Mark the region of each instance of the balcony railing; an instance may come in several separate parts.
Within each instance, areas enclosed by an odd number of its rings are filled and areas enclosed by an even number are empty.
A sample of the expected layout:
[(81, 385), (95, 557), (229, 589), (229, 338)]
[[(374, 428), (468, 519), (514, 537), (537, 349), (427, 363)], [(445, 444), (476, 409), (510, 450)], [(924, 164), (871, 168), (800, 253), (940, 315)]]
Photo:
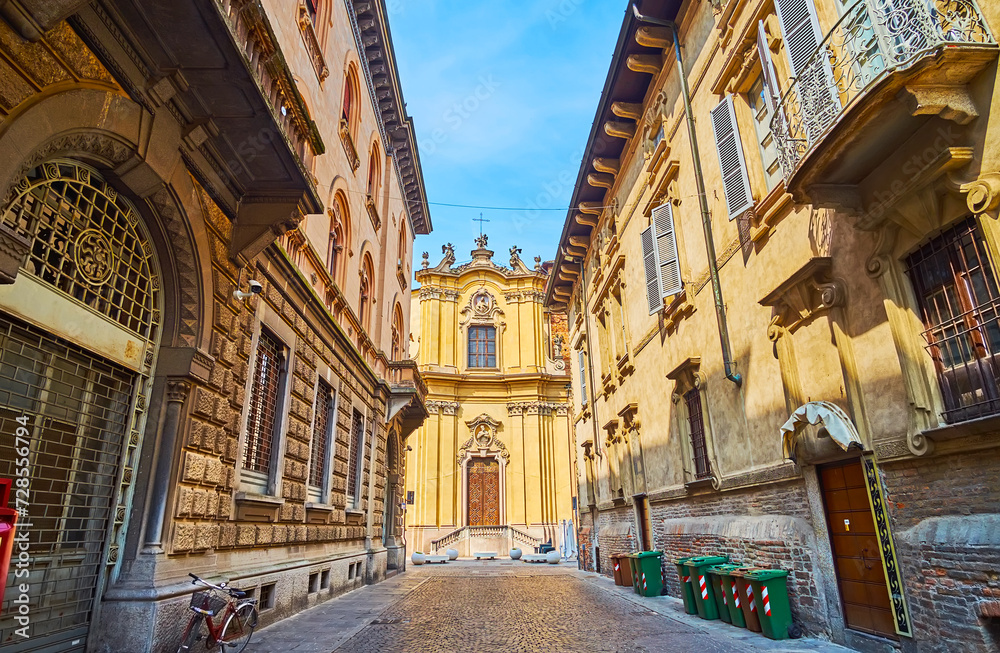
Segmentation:
[(786, 181), (793, 174), (801, 161), (827, 133), (837, 120), (853, 102), (890, 74), (908, 68), (941, 46), (960, 44), (991, 44), (995, 42), (974, 0), (860, 0), (845, 13), (785, 92), (771, 124), (778, 146), (780, 161)]
[(419, 370), (415, 361), (410, 359), (397, 361), (390, 361), (388, 365), (389, 378), (390, 386), (395, 390), (404, 390), (411, 389), (416, 390), (421, 397), (426, 397), (428, 391), (425, 383), (420, 375)]

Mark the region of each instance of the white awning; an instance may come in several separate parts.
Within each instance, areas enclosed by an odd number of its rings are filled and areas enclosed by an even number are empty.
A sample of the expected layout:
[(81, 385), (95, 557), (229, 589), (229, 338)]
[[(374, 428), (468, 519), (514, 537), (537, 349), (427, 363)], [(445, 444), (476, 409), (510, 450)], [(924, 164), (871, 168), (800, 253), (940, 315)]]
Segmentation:
[(785, 458), (794, 460), (795, 436), (799, 426), (806, 424), (816, 425), (822, 424), (831, 437), (840, 447), (846, 451), (853, 447), (860, 449), (864, 447), (856, 428), (851, 419), (840, 407), (832, 403), (824, 401), (808, 402), (797, 409), (780, 429), (783, 442), (783, 454)]

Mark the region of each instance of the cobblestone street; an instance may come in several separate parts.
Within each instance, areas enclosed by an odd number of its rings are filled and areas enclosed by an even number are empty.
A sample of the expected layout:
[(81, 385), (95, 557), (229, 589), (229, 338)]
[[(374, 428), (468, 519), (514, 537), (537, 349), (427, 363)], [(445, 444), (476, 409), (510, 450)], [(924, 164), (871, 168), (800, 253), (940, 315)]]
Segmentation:
[(717, 622), (706, 622), (684, 614), (679, 600), (667, 597), (642, 598), (602, 577), (577, 571), (573, 564), (556, 567), (501, 561), (482, 562), (460, 561), (441, 566), (410, 567), (406, 573), (387, 581), (352, 592), (261, 631), (248, 648), (249, 653), (332, 653), (364, 653), (377, 652), (421, 653), (541, 651), (550, 652), (664, 652), (721, 653), (733, 651), (792, 651), (843, 652), (849, 650), (812, 638), (774, 643), (757, 634)]

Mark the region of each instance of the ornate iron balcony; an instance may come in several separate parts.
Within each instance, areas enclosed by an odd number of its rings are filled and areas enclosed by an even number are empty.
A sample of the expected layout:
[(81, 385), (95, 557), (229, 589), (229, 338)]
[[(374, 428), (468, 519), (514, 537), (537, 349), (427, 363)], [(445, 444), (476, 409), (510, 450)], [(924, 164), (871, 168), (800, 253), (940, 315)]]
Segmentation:
[(770, 125), (778, 146), (780, 162), (787, 182), (805, 157), (855, 101), (888, 76), (911, 67), (943, 46), (996, 44), (974, 0), (859, 0), (842, 17), (783, 95)]

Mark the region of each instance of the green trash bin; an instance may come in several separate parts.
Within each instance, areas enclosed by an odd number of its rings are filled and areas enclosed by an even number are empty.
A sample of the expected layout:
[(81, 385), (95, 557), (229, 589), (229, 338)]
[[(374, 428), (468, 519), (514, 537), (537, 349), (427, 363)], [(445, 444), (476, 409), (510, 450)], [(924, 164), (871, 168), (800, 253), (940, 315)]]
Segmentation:
[(757, 597), (757, 610), (762, 632), (767, 637), (774, 640), (783, 640), (789, 637), (789, 628), (792, 624), (787, 588), (788, 571), (773, 569), (757, 569), (744, 574), (752, 586)]
[(662, 588), (661, 563), (663, 554), (661, 551), (646, 551), (635, 554), (635, 557), (638, 564), (638, 590), (640, 595), (647, 597), (660, 596)]
[(761, 625), (758, 616), (756, 597), (754, 588), (746, 576), (746, 574), (757, 569), (747, 567), (734, 569), (730, 571), (731, 576), (736, 583), (738, 592), (740, 597), (740, 607), (745, 619), (746, 628), (754, 632), (761, 632)]
[(691, 582), (690, 573), (685, 564), (689, 557), (676, 558), (673, 562), (677, 572), (680, 585), (681, 595), (686, 613), (693, 615), (698, 613), (693, 586)]
[(621, 560), (628, 562), (629, 582), (627, 585), (631, 585), (634, 592), (638, 593), (637, 583), (638, 585), (638, 562), (634, 553), (630, 554), (626, 554)]
[(685, 565), (690, 571), (698, 613), (701, 618), (708, 620), (719, 619), (719, 613), (712, 586), (706, 570), (708, 567), (728, 562), (728, 558), (724, 556), (700, 556), (687, 559)]
[(712, 588), (719, 616), (720, 619), (726, 623), (732, 623), (732, 620), (728, 605), (729, 599), (728, 595), (725, 591), (725, 587), (721, 580), (722, 576), (719, 570), (721, 565), (713, 565), (706, 569), (706, 577)]
[(715, 565), (709, 569), (710, 573), (718, 578), (718, 590), (726, 596), (725, 604), (730, 616), (729, 623), (742, 628), (746, 628), (746, 621), (741, 607), (742, 603), (740, 590), (739, 590), (737, 578), (733, 576), (733, 572), (737, 572), (748, 568), (731, 564)]

